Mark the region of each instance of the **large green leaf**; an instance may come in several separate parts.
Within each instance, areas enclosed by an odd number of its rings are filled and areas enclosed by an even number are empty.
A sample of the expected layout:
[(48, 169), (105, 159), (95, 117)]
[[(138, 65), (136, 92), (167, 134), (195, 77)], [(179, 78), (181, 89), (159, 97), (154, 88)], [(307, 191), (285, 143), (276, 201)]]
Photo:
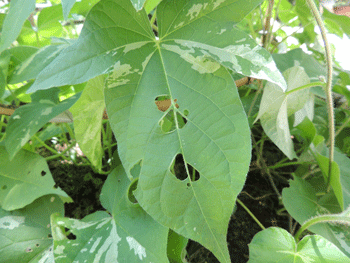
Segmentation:
[[(293, 181), (290, 181), (290, 187), (283, 190), (282, 194), (283, 198), (283, 202), (289, 214), (297, 221), (301, 224), (313, 217), (324, 214), (338, 213), (342, 211), (333, 195), (326, 195), (319, 199), (316, 195), (314, 188), (307, 182), (296, 176)], [(309, 230), (326, 238), (334, 244), (344, 253), (348, 256), (350, 256), (350, 234), (347, 226), (343, 226), (339, 224), (320, 223), (310, 227)]]
[(39, 91), (32, 95), (32, 103), (23, 106), (15, 110), (9, 121), (6, 132), (6, 142), (5, 140), (6, 148), (12, 160), (15, 154), (20, 150), (37, 131), (53, 118), (67, 110), (79, 99), (80, 93), (77, 94), (66, 100), (60, 103), (58, 97), (59, 89), (55, 88), (48, 91)]
[(9, 212), (0, 208), (0, 247), (1, 263), (28, 262), (53, 263), (53, 242), (50, 227), (50, 215), (54, 213), (64, 213), (64, 209), (62, 201), (54, 195), (47, 195), (36, 200), (31, 204), (22, 209)]
[(77, 43), (68, 48), (63, 52), (47, 67), (43, 70), (34, 84), (28, 92), (32, 92), (41, 89), (47, 89), (53, 86), (81, 83), (96, 76), (111, 70), (120, 61), (122, 65), (129, 59), (124, 56), (130, 57), (140, 50), (143, 55), (138, 59), (144, 61), (145, 54), (149, 55), (156, 50), (165, 49), (178, 53), (184, 53), (182, 58), (188, 62), (198, 64), (195, 68), (202, 67), (204, 63), (206, 68), (214, 63), (208, 59), (214, 60), (233, 70), (253, 77), (265, 79), (278, 84), (283, 88), (286, 88), (285, 81), (277, 69), (269, 53), (254, 42), (248, 35), (233, 28), (234, 24), (242, 20), (246, 14), (259, 4), (262, 0), (255, 0), (248, 3), (244, 1), (220, 0), (205, 4), (196, 4), (194, 0), (190, 1), (165, 1), (159, 6), (157, 11), (160, 42), (155, 38), (146, 14), (144, 10), (137, 12), (129, 1), (104, 0), (95, 6), (88, 16), (81, 34)]
[(0, 53), (11, 45), (13, 41), (15, 41), (17, 37), (21, 31), (23, 24), (30, 14), (35, 8), (35, 0), (12, 0), (10, 4), (10, 8), (2, 27), (2, 31), (0, 43)]
[(105, 77), (101, 75), (93, 79), (89, 80), (80, 98), (73, 106), (70, 110), (72, 112), (74, 121), (74, 130), (78, 144), (81, 149), (91, 162), (97, 169), (101, 169), (103, 152), (101, 142), (101, 136), (102, 118), (105, 107), (104, 96), (104, 83)]
[[(101, 203), (111, 214), (100, 211), (88, 216), (81, 220), (58, 217), (53, 217), (53, 230), (55, 262), (59, 263), (74, 262), (145, 262), (164, 263), (168, 262), (166, 251), (168, 232), (169, 229), (159, 224), (146, 213), (138, 204), (131, 202), (128, 198), (130, 183), (122, 166), (117, 166), (108, 177), (103, 187), (101, 195)], [(64, 227), (68, 228), (76, 236), (76, 240), (70, 240), (66, 238), (63, 232)]]
[[(304, 107), (305, 103), (310, 99), (309, 89), (305, 89), (288, 94), (281, 91), (277, 85), (269, 83), (266, 86), (261, 100), (258, 118), (260, 118), (262, 126), (265, 132), (269, 137), (288, 158), (292, 159), (296, 157), (288, 123), (288, 116), (297, 112)], [(304, 69), (298, 66), (295, 66), (285, 71), (284, 75), (287, 81), (288, 87), (287, 91), (291, 91), (299, 87), (309, 83), (309, 79), (304, 70)]]
[(310, 235), (306, 236), (297, 244), (292, 236), (292, 235), (282, 228), (271, 227), (256, 234), (249, 246), (249, 262), (254, 263), (277, 263), (281, 262), (286, 263), (309, 263), (313, 262), (316, 263), (339, 262), (346, 263), (350, 262), (350, 259), (345, 255), (332, 243), (322, 237), (317, 235), (311, 236)]
[(4, 147), (0, 145), (0, 204), (3, 210), (13, 210), (22, 208), (31, 203), (36, 199), (47, 194), (59, 194), (64, 201), (71, 201), (67, 194), (59, 188), (54, 187), (55, 183), (53, 179), (45, 159), (39, 155), (25, 150), (20, 150), (16, 155), (14, 160), (10, 160), (9, 155)]

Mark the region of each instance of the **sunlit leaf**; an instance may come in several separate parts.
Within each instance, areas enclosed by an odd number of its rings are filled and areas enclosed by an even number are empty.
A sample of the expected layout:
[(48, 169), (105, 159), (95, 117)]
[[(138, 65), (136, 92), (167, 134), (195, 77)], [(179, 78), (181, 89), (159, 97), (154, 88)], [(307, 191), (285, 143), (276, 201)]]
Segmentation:
[(71, 9), (75, 3), (77, 1), (75, 0), (62, 0), (62, 7), (64, 19), (67, 20)]

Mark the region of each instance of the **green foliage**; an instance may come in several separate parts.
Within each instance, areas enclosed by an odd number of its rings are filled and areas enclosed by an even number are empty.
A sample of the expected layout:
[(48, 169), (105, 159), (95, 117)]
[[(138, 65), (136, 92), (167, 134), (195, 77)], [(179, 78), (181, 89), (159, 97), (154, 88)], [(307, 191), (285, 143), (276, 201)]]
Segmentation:
[[(350, 104), (350, 72), (336, 67), (332, 84), (336, 99), (336, 122), (332, 123), (325, 107), (331, 102), (323, 89), (327, 73), (322, 46), (315, 32), (315, 22), (306, 0), (265, 2), (261, 0), (136, 0), (53, 0), (46, 6), (39, 7), (36, 1), (12, 0), (9, 5), (1, 7), (0, 75), (0, 262), (127, 262), (182, 263), (191, 260), (186, 248), (193, 240), (208, 248), (219, 261), (228, 263), (236, 260), (227, 247), (228, 227), (238, 196), (242, 191), (249, 171), (256, 176), (268, 176), (272, 185), (270, 193), (261, 197), (245, 192), (255, 200), (269, 199), (280, 217), (291, 218), (289, 232), (279, 227), (264, 228), (269, 220), (261, 223), (253, 213), (239, 201), (263, 230), (255, 235), (249, 246), (249, 262), (350, 262), (350, 237), (348, 229), (350, 200), (350, 161), (349, 156)], [(338, 35), (349, 34), (349, 18), (335, 15), (324, 9), (323, 16), (327, 30)], [(100, 199), (101, 205), (80, 199), (73, 204), (87, 203), (87, 209), (63, 209), (63, 202), (72, 202), (71, 198), (57, 185), (74, 194)], [(336, 144), (333, 161), (329, 154), (333, 151), (331, 131), (335, 126)], [(302, 30), (287, 35), (288, 28), (300, 25)], [(78, 167), (73, 174), (62, 165)], [(299, 241), (300, 233), (307, 228), (309, 233)], [(93, 206), (107, 210), (89, 213)], [(293, 239), (297, 222), (301, 227)], [(286, 41), (294, 35), (293, 45)], [(95, 187), (86, 187), (91, 180)]]

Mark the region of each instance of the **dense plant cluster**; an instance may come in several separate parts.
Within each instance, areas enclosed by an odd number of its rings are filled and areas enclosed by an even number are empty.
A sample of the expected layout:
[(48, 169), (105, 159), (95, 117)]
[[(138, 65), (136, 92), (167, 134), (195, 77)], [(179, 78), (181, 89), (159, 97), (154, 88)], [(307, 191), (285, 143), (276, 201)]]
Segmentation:
[[(0, 79), (0, 262), (55, 262), (60, 263), (83, 262), (199, 262), (190, 248), (189, 241), (198, 243), (213, 253), (213, 262), (350, 262), (350, 108), (350, 73), (336, 62), (326, 33), (350, 37), (350, 18), (333, 14), (317, 1), (259, 0), (80, 0), (13, 0), (1, 4)], [(243, 246), (249, 245), (249, 255), (240, 257), (226, 242), (243, 234), (236, 230), (228, 234), (228, 226), (236, 224), (233, 220), (244, 209), (255, 226), (261, 229)], [(263, 209), (245, 206), (244, 195), (260, 205), (270, 204), (269, 210), (283, 220), (281, 224), (271, 215), (262, 220)], [(269, 189), (253, 189), (262, 187), (267, 181)]]

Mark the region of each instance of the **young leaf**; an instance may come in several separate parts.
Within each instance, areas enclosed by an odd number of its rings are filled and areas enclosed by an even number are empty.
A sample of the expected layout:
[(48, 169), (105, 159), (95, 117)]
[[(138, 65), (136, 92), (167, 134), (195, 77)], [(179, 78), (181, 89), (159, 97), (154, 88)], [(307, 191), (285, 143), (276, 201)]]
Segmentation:
[(36, 262), (49, 263), (54, 262), (53, 253), (53, 243), (50, 226), (50, 218), (51, 214), (56, 213), (64, 214), (64, 207), (62, 201), (56, 195), (47, 195), (36, 200), (31, 204), (22, 209), (9, 212), (0, 208), (0, 249), (1, 261), (2, 263), (25, 262)]
[[(146, 213), (142, 209), (139, 205), (130, 201), (128, 195), (130, 182), (128, 179), (122, 166), (118, 166), (108, 177), (103, 187), (101, 195), (101, 203), (108, 210), (110, 214), (100, 211), (90, 215), (81, 220), (58, 217), (53, 217), (53, 228), (55, 263), (79, 261), (84, 262), (121, 262), (168, 262), (166, 251), (168, 232), (169, 229), (159, 224)], [(73, 240), (68, 240), (61, 229), (67, 227), (76, 238)]]
[(253, 263), (276, 263), (281, 262), (285, 263), (306, 262), (340, 262), (349, 263), (350, 259), (345, 255), (333, 244), (324, 238), (318, 235), (310, 236), (305, 236), (297, 245), (291, 234), (281, 228), (271, 227), (256, 234), (249, 246), (249, 262)]
[[(260, 118), (262, 126), (265, 132), (269, 137), (290, 160), (296, 157), (288, 123), (288, 117), (304, 107), (305, 103), (310, 99), (309, 90), (306, 89), (288, 94), (284, 93), (274, 84), (268, 83), (265, 88), (260, 105), (259, 114), (257, 118)], [(287, 81), (288, 87), (287, 92), (309, 83), (309, 79), (302, 67), (295, 66), (285, 71), (284, 75)]]
[(71, 198), (63, 191), (59, 188), (54, 188), (55, 183), (46, 162), (44, 158), (37, 154), (24, 150), (20, 150), (16, 155), (14, 160), (10, 160), (9, 155), (4, 147), (0, 145), (0, 204), (3, 210), (13, 210), (22, 208), (32, 203), (36, 199), (42, 196), (50, 194), (57, 194), (65, 201), (71, 201)]
[(80, 98), (73, 106), (70, 110), (72, 112), (74, 121), (74, 130), (78, 144), (83, 152), (91, 162), (97, 169), (101, 169), (103, 152), (101, 142), (101, 138), (102, 116), (105, 108), (104, 95), (103, 91), (104, 89), (104, 84), (105, 76), (99, 76), (88, 81)]
[(11, 45), (13, 41), (15, 41), (19, 34), (22, 28), (23, 24), (28, 17), (35, 8), (35, 0), (12, 0), (10, 4), (10, 8), (8, 13), (2, 26), (2, 31), (0, 43), (0, 53)]
[(32, 95), (32, 103), (23, 106), (15, 110), (14, 114), (10, 118), (9, 123), (6, 130), (7, 134), (5, 144), (11, 160), (16, 153), (20, 150), (37, 131), (53, 118), (67, 110), (79, 99), (80, 93), (77, 94), (68, 99), (61, 102), (58, 101), (59, 88), (55, 88), (48, 91), (39, 91)]

